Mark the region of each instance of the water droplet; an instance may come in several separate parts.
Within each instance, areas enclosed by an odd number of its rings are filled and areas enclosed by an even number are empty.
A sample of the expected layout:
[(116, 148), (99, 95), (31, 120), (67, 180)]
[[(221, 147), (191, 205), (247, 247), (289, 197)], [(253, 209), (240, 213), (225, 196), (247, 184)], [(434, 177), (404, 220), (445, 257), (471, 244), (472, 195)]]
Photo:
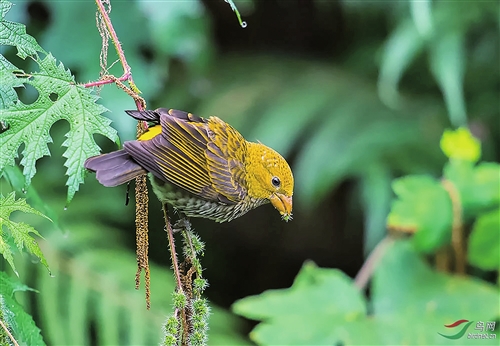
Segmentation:
[(246, 28), (247, 26), (247, 25), (246, 21), (242, 21), (241, 26), (242, 28)]
[(66, 205), (63, 210), (66, 211), (68, 210), (68, 207)]
[(21, 190), (23, 194), (26, 194), (27, 192), (27, 190), (23, 187)]

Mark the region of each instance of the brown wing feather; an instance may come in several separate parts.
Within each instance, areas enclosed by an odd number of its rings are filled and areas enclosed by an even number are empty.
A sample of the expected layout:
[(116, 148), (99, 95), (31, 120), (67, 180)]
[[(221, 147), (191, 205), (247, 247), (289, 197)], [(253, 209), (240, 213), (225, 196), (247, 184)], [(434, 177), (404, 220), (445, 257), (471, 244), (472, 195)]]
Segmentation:
[[(150, 111), (144, 116), (134, 113), (133, 117), (159, 122), (162, 127), (162, 133), (147, 141), (132, 141), (123, 143), (125, 150), (143, 167), (157, 177), (180, 187), (193, 194), (208, 200), (219, 201), (226, 204), (236, 203), (246, 196), (246, 191), (243, 187), (244, 183), (243, 154), (244, 140), (238, 132), (215, 116), (208, 120), (180, 111), (159, 109), (155, 111)], [(234, 158), (227, 160), (228, 154), (235, 154)], [(228, 149), (226, 143), (232, 146)]]
[(206, 153), (210, 176), (215, 190), (223, 194), (231, 201), (241, 201), (247, 194), (245, 178), (244, 160), (246, 149), (246, 142), (239, 132), (229, 125), (216, 117), (210, 117), (208, 126), (210, 130), (209, 134), (211, 141), (208, 143)]

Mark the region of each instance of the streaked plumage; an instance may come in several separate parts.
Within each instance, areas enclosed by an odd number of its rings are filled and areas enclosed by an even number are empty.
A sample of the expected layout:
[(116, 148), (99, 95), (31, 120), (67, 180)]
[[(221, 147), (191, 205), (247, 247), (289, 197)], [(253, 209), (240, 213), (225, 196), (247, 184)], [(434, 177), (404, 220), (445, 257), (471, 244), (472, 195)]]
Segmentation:
[(263, 204), (271, 202), (285, 220), (291, 219), (293, 187), (293, 176), (289, 166), (282, 156), (273, 150), (260, 143), (247, 142), (238, 131), (217, 117), (206, 119), (185, 112), (169, 109), (162, 108), (152, 111), (125, 111), (137, 120), (152, 122), (153, 126), (137, 140), (125, 142), (122, 150), (89, 158), (85, 163), (86, 168), (95, 172), (98, 180), (105, 186), (116, 186), (127, 182), (142, 174), (149, 173), (154, 191), (161, 202), (170, 204), (176, 209), (189, 217), (205, 217), (219, 222), (230, 221)]

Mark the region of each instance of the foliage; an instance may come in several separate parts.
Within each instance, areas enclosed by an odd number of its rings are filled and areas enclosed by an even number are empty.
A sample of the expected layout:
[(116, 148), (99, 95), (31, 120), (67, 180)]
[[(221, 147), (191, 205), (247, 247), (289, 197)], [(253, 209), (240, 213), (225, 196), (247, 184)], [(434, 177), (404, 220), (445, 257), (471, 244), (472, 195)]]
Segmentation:
[[(66, 135), (67, 139), (62, 145), (68, 148), (62, 155), (68, 159), (64, 164), (67, 168), (68, 203), (72, 199), (79, 186), (83, 182), (85, 171), (83, 164), (86, 158), (101, 153), (93, 137), (94, 133), (101, 134), (115, 141), (118, 139), (116, 131), (109, 126), (110, 120), (101, 115), (106, 109), (101, 105), (96, 104), (97, 97), (90, 90), (75, 84), (74, 76), (61, 64), (57, 64), (55, 59), (50, 53), (42, 60), (36, 52), (43, 52), (33, 38), (25, 33), (25, 29), (23, 25), (6, 21), (4, 17), (12, 4), (2, 0), (2, 15), (0, 36), (9, 38), (1, 44), (15, 46), (18, 51), (18, 56), (24, 59), (30, 56), (39, 67), (39, 71), (28, 74), (13, 65), (6, 60), (2, 67), (2, 75), (6, 75), (8, 92), (2, 96), (3, 104), (10, 106), (1, 112), (0, 119), (8, 128), (0, 134), (0, 148), (3, 154), (0, 160), (0, 173), (2, 175), (5, 167), (14, 165), (19, 147), (25, 143), (22, 162), (27, 187), (36, 172), (35, 164), (38, 159), (50, 154), (47, 144), (53, 142), (48, 132), (56, 121), (63, 119), (69, 122), (70, 130)], [(20, 86), (19, 82), (33, 86), (38, 92), (38, 98), (32, 104), (25, 104), (19, 100), (12, 88)]]
[[(0, 198), (0, 250), (15, 271), (11, 241), (20, 251), (24, 246), (48, 268), (48, 260), (54, 265), (53, 272), (58, 278), (41, 273), (29, 266), (29, 261), (21, 259), (25, 272), (21, 271), (21, 276), (36, 277), (40, 295), (24, 297), (24, 306), (37, 307), (32, 313), (39, 311), (43, 333), (51, 344), (91, 343), (90, 328), (95, 325), (96, 341), (101, 344), (151, 344), (157, 342), (161, 335), (160, 325), (169, 304), (158, 296), (171, 281), (166, 270), (153, 267), (156, 311), (152, 315), (139, 304), (142, 300), (125, 280), (130, 278), (130, 270), (121, 271), (135, 262), (130, 254), (121, 248), (99, 248), (94, 244), (107, 242), (98, 239), (106, 233), (101, 232), (102, 226), (67, 223), (71, 237), (61, 238), (61, 233), (51, 233), (41, 243), (45, 256), (30, 234), (41, 235), (32, 226), (9, 219), (11, 212), (18, 211), (47, 217), (26, 203), (25, 199), (15, 199), (15, 191), (9, 191), (8, 195)], [(66, 158), (68, 194), (67, 203), (71, 201), (83, 180), (85, 173), (83, 166), (84, 159), (101, 152), (93, 136), (97, 133), (117, 142), (117, 132), (108, 125), (112, 122), (101, 115), (107, 108), (96, 103), (97, 97), (87, 88), (76, 84), (74, 76), (37, 44), (34, 38), (26, 34), (25, 26), (5, 20), (5, 16), (13, 4), (1, 0), (0, 44), (16, 47), (20, 58), (30, 58), (38, 67), (38, 72), (26, 73), (0, 54), (2, 85), (2, 101), (0, 145), (3, 154), (0, 163), (0, 175), (16, 190), (24, 192), (37, 207), (51, 215), (57, 214), (48, 206), (48, 194), (42, 200), (34, 188), (27, 189), (35, 175), (37, 159), (51, 155), (47, 144), (53, 141), (49, 133), (61, 118), (69, 122), (70, 128), (62, 145), (68, 148), (60, 156)], [(2, 271), (1, 321), (12, 333), (17, 342), (41, 345), (43, 340), (32, 319), (13, 298), (13, 292), (28, 289), (23, 286), (12, 283), (13, 290), (9, 290), (9, 277)], [(214, 306), (212, 311), (213, 319), (210, 337), (217, 343), (244, 344), (232, 331), (237, 325), (228, 322), (222, 310)], [(191, 306), (204, 318), (204, 326), (192, 335), (199, 338), (198, 344), (205, 344), (207, 339), (208, 301), (200, 296), (207, 284), (195, 278), (195, 298)], [(29, 86), (36, 89), (37, 99), (31, 103), (22, 102), (15, 88)], [(24, 167), (23, 176), (14, 165), (19, 149), (24, 145), (21, 163)], [(176, 49), (188, 42), (187, 35), (181, 35), (171, 49)], [(179, 6), (178, 20), (188, 12), (186, 6)], [(191, 39), (199, 39), (201, 34), (199, 29), (192, 31)], [(10, 344), (6, 334), (2, 330), (1, 339)], [(194, 48), (205, 50), (198, 41)], [(171, 30), (177, 31), (179, 21)], [(170, 55), (179, 54), (169, 50)], [(0, 186), (4, 192), (6, 185)], [(46, 55), (43, 59), (38, 53)]]
[[(0, 194), (0, 252), (17, 274), (13, 259), (11, 242), (13, 242), (20, 252), (25, 246), (27, 250), (40, 259), (41, 263), (48, 269), (48, 264), (37, 243), (30, 233), (41, 237), (38, 231), (28, 224), (21, 222), (17, 222), (10, 220), (10, 215), (17, 210), (26, 213), (30, 213), (47, 218), (49, 218), (28, 205), (25, 199), (15, 199), (15, 192), (12, 192), (5, 197)], [(10, 234), (4, 233), (4, 229), (10, 230)]]
[[(481, 163), (475, 167), (475, 162), (479, 157), (480, 153), (479, 144), (466, 129), (461, 128), (454, 132), (446, 131), (441, 142), (442, 150), (449, 156), (450, 160), (444, 167), (443, 180), (451, 182), (452, 189), (456, 189), (458, 194), (456, 198), (453, 192), (446, 189), (446, 185), (426, 176), (409, 176), (396, 180), (393, 185), (394, 191), (399, 198), (394, 204), (388, 219), (388, 228), (397, 229), (416, 233), (413, 239), (415, 247), (424, 253), (432, 253), (445, 245), (450, 243), (453, 219), (463, 217), (452, 213), (460, 213), (467, 219), (475, 219), (487, 210), (498, 209), (500, 201), (500, 165), (493, 163)], [(452, 204), (460, 204), (460, 211), (454, 211)], [(498, 233), (494, 226), (488, 230), (493, 234)], [(490, 247), (497, 247), (496, 243), (491, 243)], [(477, 239), (473, 230), (471, 237)], [(474, 253), (472, 257), (478, 256)], [(470, 251), (475, 251), (473, 247)]]
[[(28, 345), (45, 345), (39, 329), (36, 326), (31, 316), (26, 313), (21, 305), (16, 300), (14, 296), (14, 292), (27, 291), (31, 290), (29, 287), (10, 277), (5, 272), (0, 272), (0, 320), (5, 322), (10, 330), (9, 332), (15, 336), (18, 343)], [(0, 345), (10, 345), (11, 341), (4, 330), (0, 328)]]
[[(423, 261), (407, 241), (396, 241), (390, 247), (374, 274), (370, 304), (367, 303), (358, 288), (353, 285), (352, 281), (338, 270), (318, 267), (310, 263), (305, 265), (297, 276), (291, 288), (266, 291), (260, 295), (244, 298), (233, 305), (233, 309), (236, 313), (262, 322), (250, 333), (251, 339), (259, 344), (283, 344), (292, 345), (315, 344), (345, 344), (352, 345), (375, 344), (380, 345), (403, 344), (445, 344), (447, 340), (436, 333), (443, 330), (442, 326), (463, 317), (473, 320), (495, 320), (499, 315), (497, 303), (499, 298), (498, 289), (491, 284), (436, 272)], [(482, 340), (487, 344), (495, 344), (494, 340)]]
[[(166, 315), (170, 313), (170, 292), (175, 288), (171, 273), (167, 268), (155, 264), (151, 264), (151, 310), (145, 310), (143, 292), (134, 289), (133, 276), (136, 270), (135, 255), (125, 247), (116, 229), (104, 225), (99, 219), (85, 217), (96, 206), (105, 214), (93, 216), (102, 219), (107, 212), (122, 214), (128, 212), (123, 205), (116, 206), (116, 201), (121, 195), (121, 191), (114, 191), (104, 196), (95, 194), (77, 198), (69, 208), (68, 213), (73, 209), (82, 212), (65, 221), (63, 237), (60, 232), (51, 232), (40, 244), (50, 265), (53, 276), (48, 276), (41, 266), (33, 266), (29, 258), (18, 258), (20, 277), (34, 279), (39, 293), (21, 296), (22, 305), (32, 314), (37, 310), (40, 314), (40, 318), (37, 322), (47, 343), (53, 345), (90, 344), (92, 339), (89, 328), (94, 328), (95, 336), (94, 343), (101, 345), (144, 345), (157, 344), (162, 338), (161, 326)], [(235, 333), (239, 325), (223, 310), (212, 304), (209, 337), (215, 344), (245, 344), (244, 340)], [(48, 187), (40, 193), (45, 193), (52, 188)], [(106, 210), (106, 205), (115, 206)]]
[[(307, 263), (296, 278), (291, 288), (264, 292), (258, 296), (248, 297), (236, 302), (232, 308), (235, 312), (249, 318), (262, 321), (249, 335), (258, 344), (439, 344), (447, 341), (436, 333), (442, 326), (464, 317), (470, 320), (493, 321), (500, 317), (498, 287), (483, 281), (436, 272), (419, 256), (419, 252), (434, 253), (451, 243), (451, 233), (457, 231), (455, 223), (461, 223), (453, 204), (459, 203), (462, 209), (458, 213), (477, 219), (471, 234), (469, 252), (471, 264), (485, 270), (498, 270), (499, 209), (500, 205), (499, 193), (500, 165), (485, 163), (473, 166), (480, 155), (479, 144), (466, 129), (461, 128), (456, 131), (446, 131), (441, 141), (443, 151), (451, 158), (445, 167), (444, 176), (458, 190), (458, 198), (430, 176), (408, 176), (394, 180), (393, 187), (398, 199), (394, 203), (387, 219), (388, 229), (416, 233), (411, 240), (398, 240), (392, 243), (375, 270), (371, 289), (370, 312), (358, 288), (336, 270), (317, 267)], [(456, 251), (456, 262), (466, 260)]]
[(264, 321), (251, 332), (252, 339), (260, 344), (334, 344), (338, 343), (354, 345), (359, 344), (441, 344), (446, 340), (437, 335), (437, 331), (442, 329), (441, 325), (457, 316), (466, 316), (471, 319), (495, 319), (499, 314), (495, 303), (498, 299), (498, 293), (494, 286), (483, 282), (476, 282), (435, 272), (419, 258), (408, 242), (398, 240), (391, 247), (376, 271), (372, 288), (371, 313), (367, 315), (368, 308), (364, 298), (348, 278), (337, 270), (317, 267), (312, 264), (305, 264), (291, 288), (264, 292), (258, 296), (248, 297), (236, 302), (233, 307), (234, 311), (250, 318)]
[[(443, 326), (462, 318), (478, 321), (498, 320), (498, 286), (487, 283), (498, 279), (498, 164), (491, 162), (498, 157), (498, 26), (497, 5), (492, 2), (337, 2), (311, 1), (306, 14), (314, 7), (316, 17), (288, 17), (295, 7), (285, 2), (269, 17), (246, 17), (250, 28), (238, 31), (222, 27), (211, 2), (159, 5), (151, 1), (113, 2), (111, 15), (133, 70), (135, 81), (153, 107), (163, 106), (189, 110), (203, 116), (216, 114), (240, 130), (248, 140), (258, 140), (277, 149), (291, 161), (297, 185), (294, 201), (296, 219), (281, 236), (287, 241), (269, 245), (288, 262), (291, 248), (305, 245), (292, 243), (298, 233), (313, 238), (319, 221), (330, 222), (341, 189), (351, 188), (342, 218), (363, 222), (366, 254), (385, 234), (386, 227), (414, 234), (409, 240), (395, 240), (375, 268), (369, 296), (365, 296), (342, 271), (317, 267), (307, 262), (290, 289), (277, 290), (241, 300), (233, 306), (239, 314), (261, 321), (250, 335), (256, 343), (317, 342), (353, 344), (444, 344), (448, 341), (437, 333), (450, 334)], [(33, 166), (24, 173), (34, 181), (24, 196), (32, 206), (55, 221), (51, 229), (24, 215), (46, 239), (39, 242), (55, 279), (41, 266), (33, 266), (28, 258), (15, 259), (21, 277), (41, 293), (16, 293), (16, 298), (35, 319), (48, 343), (90, 343), (139, 344), (159, 342), (165, 331), (176, 334), (176, 323), (167, 323), (163, 332), (159, 327), (168, 314), (169, 294), (174, 285), (166, 270), (153, 265), (151, 314), (144, 310), (142, 294), (133, 290), (134, 261), (130, 248), (121, 243), (117, 227), (122, 228), (123, 239), (130, 239), (131, 211), (122, 205), (123, 196), (115, 189), (104, 192), (92, 180), (85, 184), (66, 212), (62, 212), (60, 189), (63, 164), (59, 141), (69, 130), (47, 118), (53, 142), (50, 170), (44, 158), (29, 157)], [(100, 70), (98, 59), (101, 43), (93, 21), (95, 8), (86, 2), (41, 2), (51, 16), (47, 26), (35, 35), (41, 44), (75, 73), (80, 81), (95, 80)], [(19, 54), (34, 57), (16, 63), (10, 48), (0, 54), (0, 109), (16, 105), (20, 96), (33, 92), (29, 71), (42, 71), (37, 65), (49, 57), (20, 24), (12, 26), (4, 17), (11, 5), (1, 1), (2, 24), (16, 35), (0, 36), (0, 43), (20, 47)], [(344, 40), (325, 56), (308, 49), (288, 51), (270, 35), (264, 55), (249, 44), (238, 53), (217, 36), (221, 31), (246, 45), (259, 40), (255, 30), (264, 23), (287, 29), (305, 22), (321, 32), (321, 20), (340, 26), (342, 34), (322, 35), (320, 42), (323, 48)], [(123, 140), (136, 137), (132, 120), (122, 116), (122, 110), (134, 107), (131, 99), (115, 87), (100, 90), (101, 99)], [(449, 255), (455, 229), (461, 229), (468, 276), (461, 277), (438, 272), (428, 264), (444, 249)], [(246, 343), (238, 335), (239, 321), (212, 305), (209, 344)], [(228, 270), (234, 256), (243, 257), (247, 254), (234, 252), (234, 244), (214, 242), (222, 262), (213, 262), (227, 281), (239, 275)], [(4, 196), (10, 196), (9, 183), (18, 193), (27, 185), (18, 168), (5, 166), (0, 187)], [(67, 69), (54, 60), (46, 62), (63, 77), (61, 85), (78, 90), (69, 79)], [(336, 237), (341, 232), (352, 238), (361, 237), (359, 227), (333, 231), (331, 223), (322, 236)], [(165, 247), (160, 225), (151, 246), (164, 259)], [(271, 2), (256, 2), (246, 10), (253, 15), (272, 10)], [(37, 95), (57, 104), (62, 96), (44, 89)], [(212, 287), (220, 296), (238, 291), (234, 286)], [(464, 130), (447, 132), (440, 142), (446, 157), (439, 150), (440, 136), (449, 123)], [(29, 2), (19, 2), (8, 15), (25, 13)], [(74, 191), (79, 188), (79, 173), (69, 171)], [(1, 117), (0, 138), (13, 129)], [(240, 285), (252, 291), (250, 269)], [(106, 151), (116, 145), (96, 136), (97, 141)], [(293, 255), (314, 258), (317, 248)], [(28, 145), (20, 141), (9, 160)], [(471, 144), (467, 125), (480, 140)], [(335, 263), (342, 256), (330, 250), (329, 258)], [(282, 32), (279, 42), (296, 42)], [(351, 247), (347, 261), (357, 263)], [(252, 239), (237, 231), (242, 242)], [(117, 75), (118, 63), (108, 69)], [(48, 144), (37, 137), (42, 149)], [(270, 273), (258, 273), (266, 281)], [(85, 49), (67, 49), (74, 44)], [(480, 151), (485, 161), (477, 163)], [(260, 248), (248, 250), (261, 255)], [(91, 341), (90, 330), (97, 331)]]

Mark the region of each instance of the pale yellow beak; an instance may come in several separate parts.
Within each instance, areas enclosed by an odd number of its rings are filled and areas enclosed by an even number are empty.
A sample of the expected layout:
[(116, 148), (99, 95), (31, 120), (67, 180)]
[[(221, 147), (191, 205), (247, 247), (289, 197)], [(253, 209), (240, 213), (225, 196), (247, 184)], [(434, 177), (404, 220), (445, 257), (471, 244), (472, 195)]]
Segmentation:
[(291, 219), (293, 202), (292, 201), (292, 197), (290, 196), (286, 196), (277, 192), (270, 197), (270, 200), (273, 206), (279, 211), (282, 216), (283, 219), (287, 221)]

